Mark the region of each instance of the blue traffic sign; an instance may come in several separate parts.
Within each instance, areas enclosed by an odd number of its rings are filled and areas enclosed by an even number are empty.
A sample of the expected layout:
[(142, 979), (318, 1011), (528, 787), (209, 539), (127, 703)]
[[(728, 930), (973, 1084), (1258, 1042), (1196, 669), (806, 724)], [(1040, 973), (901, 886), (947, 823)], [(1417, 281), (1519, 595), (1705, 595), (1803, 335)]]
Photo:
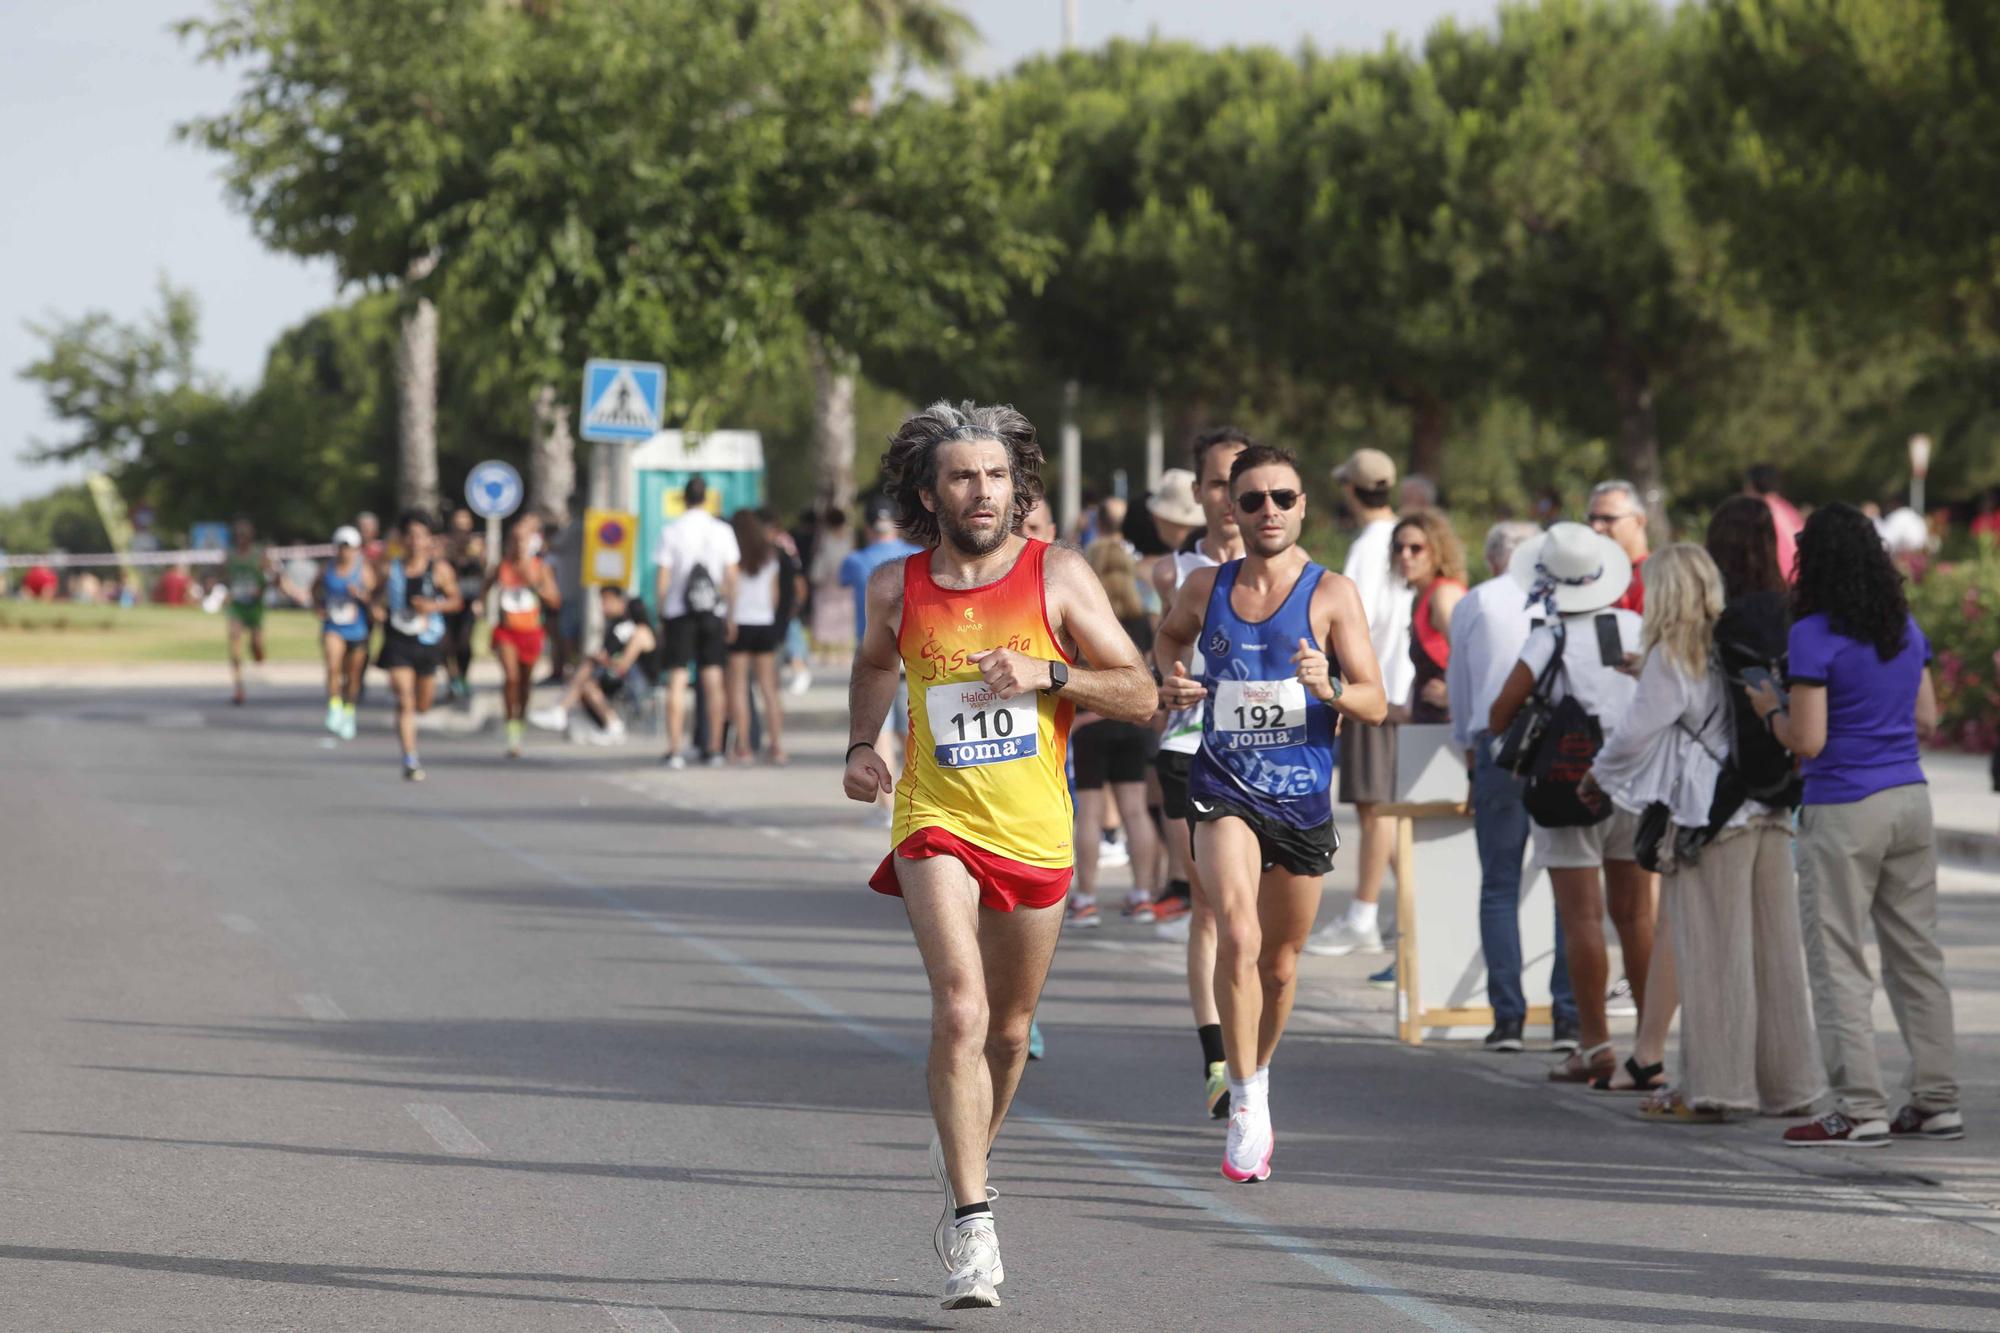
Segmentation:
[(470, 472), (465, 485), (466, 500), (473, 512), (482, 518), (499, 519), (512, 515), (520, 506), (524, 497), (524, 489), (520, 475), (511, 465), (496, 459), (478, 463)]
[(659, 363), (593, 359), (586, 363), (580, 433), (588, 441), (616, 442), (649, 440), (661, 429), (666, 371)]

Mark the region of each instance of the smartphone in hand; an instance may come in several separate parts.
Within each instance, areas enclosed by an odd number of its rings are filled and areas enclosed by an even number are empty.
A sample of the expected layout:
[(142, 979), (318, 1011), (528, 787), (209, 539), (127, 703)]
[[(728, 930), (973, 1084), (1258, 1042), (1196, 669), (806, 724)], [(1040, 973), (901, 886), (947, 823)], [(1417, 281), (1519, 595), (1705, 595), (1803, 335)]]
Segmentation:
[(1768, 686), (1775, 694), (1781, 708), (1787, 704), (1787, 695), (1780, 680), (1767, 668), (1756, 666), (1750, 666), (1743, 669), (1740, 677), (1744, 685), (1754, 690)]
[(1625, 651), (1616, 614), (1606, 613), (1596, 616), (1594, 622), (1601, 662), (1606, 667), (1619, 668), (1624, 664)]

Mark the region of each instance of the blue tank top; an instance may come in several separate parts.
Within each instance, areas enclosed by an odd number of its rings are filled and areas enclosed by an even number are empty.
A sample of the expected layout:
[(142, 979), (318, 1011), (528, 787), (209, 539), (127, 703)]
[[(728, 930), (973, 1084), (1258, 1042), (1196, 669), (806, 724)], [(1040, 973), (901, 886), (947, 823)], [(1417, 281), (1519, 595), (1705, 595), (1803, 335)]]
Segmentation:
[(419, 613), (410, 609), (410, 597), (435, 598), (437, 594), (431, 570), (428, 566), (413, 586), (401, 560), (391, 562), (387, 579), (387, 597), (390, 614), (389, 626), (391, 631), (409, 636), (426, 645), (434, 645), (442, 641), (445, 629), (442, 613)]
[(324, 611), (323, 628), (349, 642), (366, 642), (370, 629), (369, 621), (358, 595), (361, 589), (361, 571), (359, 567), (351, 575), (343, 575), (330, 566), (323, 576)]
[(1326, 569), (1309, 561), (1279, 609), (1261, 623), (1242, 620), (1231, 608), (1231, 595), (1244, 561), (1238, 560), (1219, 566), (1199, 640), (1207, 695), (1203, 705), (1201, 744), (1189, 769), (1189, 799), (1221, 800), (1242, 807), (1262, 817), (1296, 828), (1314, 828), (1330, 820), (1335, 711), (1306, 692), (1291, 661), (1301, 638), (1323, 648), (1309, 616), (1313, 594)]

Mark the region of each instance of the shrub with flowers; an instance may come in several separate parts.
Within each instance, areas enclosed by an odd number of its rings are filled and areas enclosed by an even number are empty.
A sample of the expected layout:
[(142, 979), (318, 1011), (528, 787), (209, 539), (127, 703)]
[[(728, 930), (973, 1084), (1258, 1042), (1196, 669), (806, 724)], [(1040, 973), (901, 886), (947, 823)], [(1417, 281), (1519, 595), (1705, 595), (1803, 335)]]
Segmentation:
[(1934, 655), (1933, 672), (1940, 710), (1940, 725), (1933, 744), (1980, 753), (1993, 752), (2000, 737), (2000, 550), (1991, 539), (1981, 539), (1975, 554), (1966, 559), (1931, 564), (1913, 577), (1909, 592), (1912, 613), (1930, 641)]

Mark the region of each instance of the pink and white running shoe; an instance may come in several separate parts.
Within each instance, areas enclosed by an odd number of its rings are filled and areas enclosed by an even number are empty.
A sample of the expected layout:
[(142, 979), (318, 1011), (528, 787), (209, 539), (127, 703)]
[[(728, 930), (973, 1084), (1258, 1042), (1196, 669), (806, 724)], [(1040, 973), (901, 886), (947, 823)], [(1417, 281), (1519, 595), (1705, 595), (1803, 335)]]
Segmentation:
[(1230, 1115), (1221, 1172), (1226, 1179), (1238, 1183), (1252, 1183), (1267, 1180), (1271, 1173), (1270, 1163), (1275, 1147), (1275, 1137), (1267, 1107), (1256, 1108), (1238, 1107)]

